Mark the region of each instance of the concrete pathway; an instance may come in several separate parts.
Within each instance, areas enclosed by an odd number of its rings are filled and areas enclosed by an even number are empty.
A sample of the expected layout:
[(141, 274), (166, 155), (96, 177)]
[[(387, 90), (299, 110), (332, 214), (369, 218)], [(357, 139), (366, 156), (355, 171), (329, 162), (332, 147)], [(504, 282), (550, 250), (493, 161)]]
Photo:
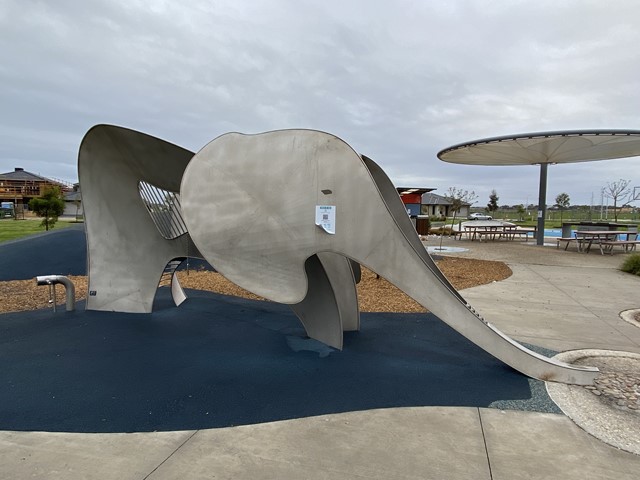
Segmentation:
[(501, 242), (455, 242), (455, 244), (466, 243), (469, 251), (462, 255), (493, 260), (505, 261), (513, 271), (513, 275), (504, 281), (465, 290), (462, 295), (492, 323), (504, 332), (518, 340), (558, 351), (587, 348), (617, 350), (640, 353), (640, 329), (623, 320), (619, 315), (621, 311), (640, 308), (640, 277), (629, 275), (618, 269), (628, 254), (602, 255), (594, 251), (587, 254), (547, 247), (542, 248), (530, 245)]
[[(615, 449), (587, 434), (564, 415), (470, 407), (433, 407), (375, 409), (232, 427), (184, 431), (137, 433), (63, 433), (0, 431), (0, 461), (2, 478), (82, 479), (200, 479), (221, 478), (334, 479), (532, 479), (638, 479), (640, 457)], [(586, 255), (512, 243), (454, 243), (470, 249), (465, 255), (507, 261), (515, 274), (505, 281), (462, 291), (463, 295), (494, 324), (517, 339), (553, 349), (600, 348), (640, 352), (640, 329), (619, 319), (619, 311), (640, 306), (640, 279), (615, 270), (624, 256), (602, 257), (594, 253)]]
[(3, 478), (74, 479), (122, 480), (127, 479), (335, 479), (444, 479), (505, 480), (541, 478), (570, 480), (599, 479), (636, 480), (640, 466), (640, 457), (617, 450), (588, 435), (563, 415), (458, 407), (422, 407), (364, 411), (262, 424), (209, 430), (152, 433), (90, 434), (32, 432), (0, 432), (0, 457)]

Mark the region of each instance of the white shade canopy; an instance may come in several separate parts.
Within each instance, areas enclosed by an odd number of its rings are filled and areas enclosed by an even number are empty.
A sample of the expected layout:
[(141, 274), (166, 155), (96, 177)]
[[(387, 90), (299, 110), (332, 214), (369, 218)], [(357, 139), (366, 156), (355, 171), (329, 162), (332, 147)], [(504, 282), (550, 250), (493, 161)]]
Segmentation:
[(640, 131), (634, 130), (572, 130), (568, 131), (542, 132), (526, 134), (519, 134), (488, 138), (455, 145), (442, 150), (437, 155), (439, 159), (446, 162), (462, 164), (503, 166), (540, 164), (540, 181), (536, 243), (544, 246), (544, 233), (546, 210), (546, 198), (547, 168), (549, 164), (582, 162), (640, 156)]
[(581, 131), (561, 131), (520, 134), (489, 138), (462, 143), (442, 150), (437, 155), (442, 161), (461, 164), (501, 166), (552, 163), (569, 163), (640, 156), (640, 130), (583, 130)]

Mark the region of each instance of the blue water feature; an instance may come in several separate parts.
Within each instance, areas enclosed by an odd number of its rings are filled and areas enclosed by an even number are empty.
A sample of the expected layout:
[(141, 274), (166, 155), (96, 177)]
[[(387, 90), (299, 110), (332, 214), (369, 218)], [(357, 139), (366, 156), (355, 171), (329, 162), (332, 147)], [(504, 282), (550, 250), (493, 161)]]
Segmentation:
[[(560, 229), (545, 229), (544, 232), (545, 237), (549, 237), (558, 238), (562, 237), (562, 230)], [(625, 240), (626, 238), (626, 233), (617, 236), (617, 240)], [(571, 237), (575, 237), (575, 232), (577, 231), (572, 229), (571, 232)]]

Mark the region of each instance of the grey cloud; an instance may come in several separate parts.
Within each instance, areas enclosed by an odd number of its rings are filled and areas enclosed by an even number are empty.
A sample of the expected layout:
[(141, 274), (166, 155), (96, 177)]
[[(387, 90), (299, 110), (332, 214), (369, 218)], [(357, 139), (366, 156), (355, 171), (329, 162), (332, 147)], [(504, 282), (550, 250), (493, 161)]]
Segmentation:
[[(536, 167), (488, 168), (443, 164), (435, 154), (448, 145), (487, 136), (544, 130), (580, 128), (637, 128), (640, 63), (638, 56), (640, 9), (633, 1), (618, 1), (614, 10), (607, 2), (577, 1), (499, 2), (484, 1), (396, 2), (376, 1), (340, 2), (294, 1), (252, 2), (211, 1), (175, 2), (125, 1), (5, 1), (0, 4), (0, 46), (7, 60), (1, 65), (0, 170), (7, 171), (18, 165), (45, 175), (76, 179), (75, 164), (80, 138), (95, 123), (114, 123), (138, 129), (196, 150), (216, 136), (232, 130), (250, 133), (279, 128), (316, 128), (334, 133), (379, 162), (398, 184), (437, 187), (442, 194), (451, 185), (477, 191), (481, 204), (495, 187), (504, 203), (521, 203), (537, 194)], [(615, 161), (550, 168), (549, 191), (565, 187), (576, 201), (589, 202), (592, 188), (618, 178), (638, 177), (640, 160), (634, 159), (621, 166)]]

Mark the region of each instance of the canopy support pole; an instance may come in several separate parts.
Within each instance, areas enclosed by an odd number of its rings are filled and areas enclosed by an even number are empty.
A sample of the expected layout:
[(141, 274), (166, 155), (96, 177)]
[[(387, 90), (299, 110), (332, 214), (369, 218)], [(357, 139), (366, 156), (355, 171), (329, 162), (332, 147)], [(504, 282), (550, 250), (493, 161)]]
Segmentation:
[(546, 213), (546, 201), (547, 179), (547, 171), (548, 163), (540, 163), (540, 179), (539, 190), (538, 213), (537, 225), (536, 242), (538, 246), (544, 246), (544, 228)]

